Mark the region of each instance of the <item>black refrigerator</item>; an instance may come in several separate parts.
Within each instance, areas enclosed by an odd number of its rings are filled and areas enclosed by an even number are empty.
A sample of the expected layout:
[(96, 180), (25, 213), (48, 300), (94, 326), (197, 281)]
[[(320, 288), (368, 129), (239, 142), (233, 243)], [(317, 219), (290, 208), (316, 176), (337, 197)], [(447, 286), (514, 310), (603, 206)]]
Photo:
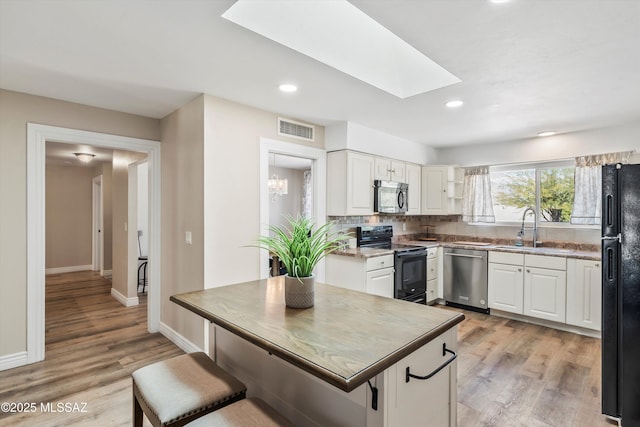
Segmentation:
[(602, 413), (622, 420), (623, 427), (640, 427), (640, 165), (619, 165), (604, 165), (602, 169), (602, 358)]

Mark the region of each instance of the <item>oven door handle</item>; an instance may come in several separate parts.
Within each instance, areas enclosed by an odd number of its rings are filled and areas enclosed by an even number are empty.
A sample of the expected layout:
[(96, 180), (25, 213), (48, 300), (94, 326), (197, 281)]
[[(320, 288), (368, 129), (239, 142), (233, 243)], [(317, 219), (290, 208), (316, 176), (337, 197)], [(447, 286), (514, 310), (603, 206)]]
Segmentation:
[(445, 251), (444, 255), (447, 256), (465, 257), (468, 258), (483, 258), (483, 256), (477, 255), (460, 254), (456, 253), (446, 253)]
[(419, 257), (426, 256), (428, 252), (424, 251), (420, 250), (421, 251), (408, 251), (396, 252), (396, 257), (400, 258), (409, 257)]

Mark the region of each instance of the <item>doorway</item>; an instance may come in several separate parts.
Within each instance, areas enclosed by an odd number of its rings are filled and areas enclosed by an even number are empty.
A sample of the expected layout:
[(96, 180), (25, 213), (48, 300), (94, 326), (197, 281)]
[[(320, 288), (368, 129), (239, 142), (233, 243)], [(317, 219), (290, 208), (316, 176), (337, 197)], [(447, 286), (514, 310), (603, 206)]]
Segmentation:
[[(273, 194), (269, 192), (268, 183), (271, 176), (270, 171), (270, 163), (275, 163), (275, 172), (277, 173), (279, 161), (300, 165), (307, 164), (310, 169), (308, 188), (311, 196), (308, 202), (308, 207), (304, 208), (318, 227), (326, 223), (326, 152), (321, 149), (264, 138), (260, 139), (260, 235), (268, 235), (269, 227), (275, 221), (271, 217)], [(259, 262), (260, 268), (260, 279), (269, 277), (271, 268), (268, 257), (261, 253)], [(316, 272), (319, 281), (324, 280), (324, 259), (318, 265)]]
[[(160, 142), (149, 140), (28, 123), (27, 128), (27, 302), (27, 364), (44, 360), (45, 338), (44, 322), (45, 312), (44, 298), (45, 294), (45, 163), (45, 146), (47, 141), (54, 141), (59, 143), (82, 144), (98, 147), (143, 153), (147, 154), (149, 173), (149, 259), (160, 260), (161, 249), (160, 196)], [(159, 327), (159, 320), (161, 295), (161, 282), (159, 262), (150, 263), (149, 276), (154, 282), (154, 288), (149, 290), (147, 312), (147, 328), (149, 332), (156, 332)]]

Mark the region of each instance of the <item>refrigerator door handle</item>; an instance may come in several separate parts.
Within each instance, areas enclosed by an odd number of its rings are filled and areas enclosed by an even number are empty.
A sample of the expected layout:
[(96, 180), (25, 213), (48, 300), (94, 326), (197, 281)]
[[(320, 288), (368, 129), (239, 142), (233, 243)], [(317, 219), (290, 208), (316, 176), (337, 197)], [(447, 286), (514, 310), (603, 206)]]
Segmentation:
[(622, 238), (621, 233), (617, 233), (619, 234), (616, 236), (605, 236), (601, 237), (601, 240), (605, 241), (610, 240), (616, 240), (620, 243), (622, 243)]

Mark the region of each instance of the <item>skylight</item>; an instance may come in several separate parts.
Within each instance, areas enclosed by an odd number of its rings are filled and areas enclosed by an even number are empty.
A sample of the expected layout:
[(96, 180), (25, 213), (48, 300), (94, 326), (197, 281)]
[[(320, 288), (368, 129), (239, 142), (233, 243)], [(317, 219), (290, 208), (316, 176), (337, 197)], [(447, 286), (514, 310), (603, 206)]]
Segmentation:
[(345, 0), (310, 0), (302, 1), (280, 0), (239, 0), (222, 15), (222, 17), (254, 32), (315, 59), (349, 75), (400, 98), (405, 98), (460, 82), (459, 79), (357, 8)]

